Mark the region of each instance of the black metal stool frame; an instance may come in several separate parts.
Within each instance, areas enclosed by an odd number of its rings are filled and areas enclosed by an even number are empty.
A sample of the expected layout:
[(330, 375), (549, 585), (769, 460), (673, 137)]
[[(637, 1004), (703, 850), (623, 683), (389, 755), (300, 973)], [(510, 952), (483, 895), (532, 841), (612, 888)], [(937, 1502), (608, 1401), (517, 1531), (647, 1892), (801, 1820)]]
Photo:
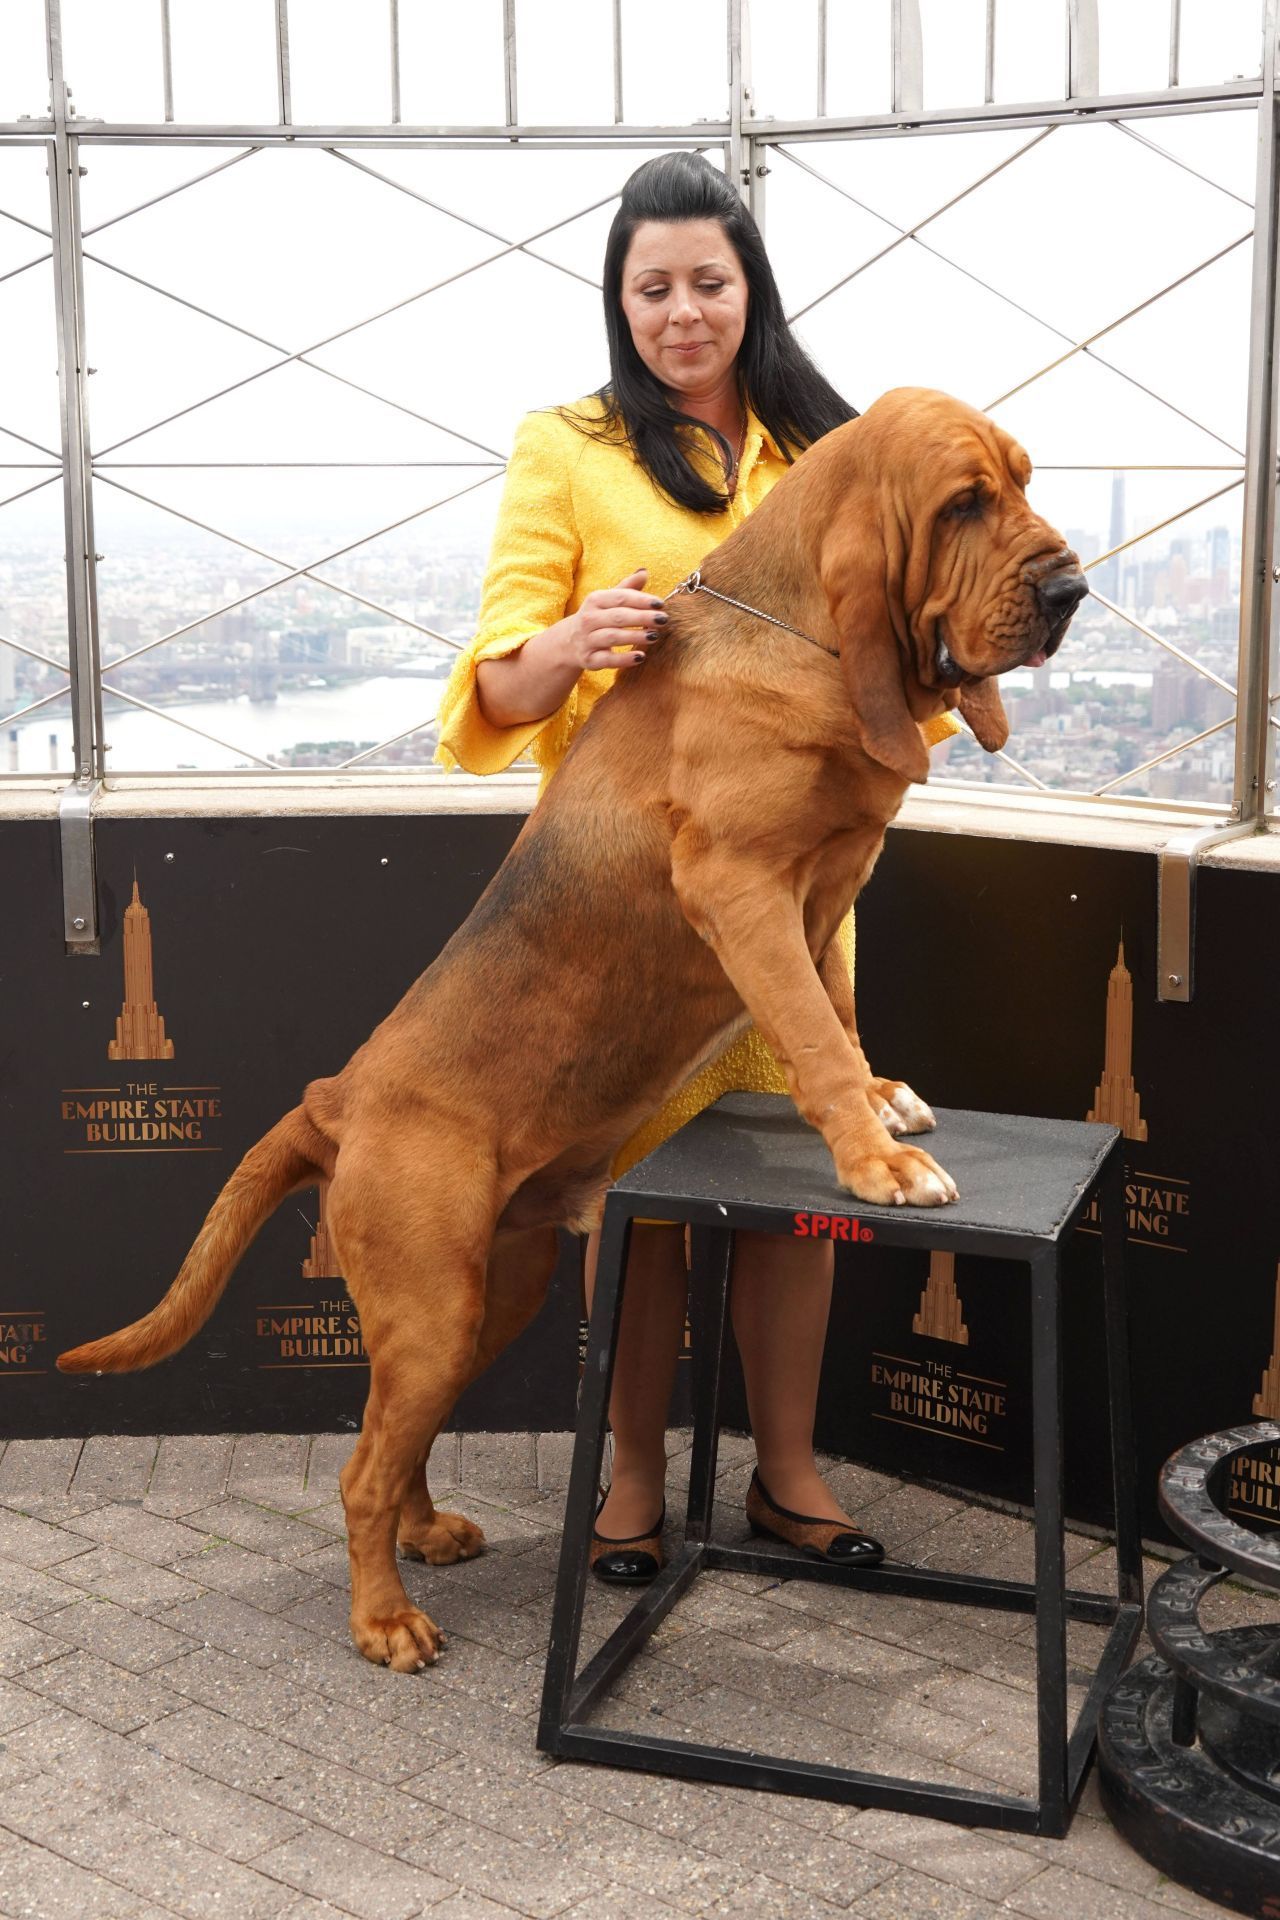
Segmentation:
[[(1059, 1837), (1066, 1832), (1094, 1751), (1099, 1706), (1127, 1662), (1142, 1628), (1142, 1569), (1131, 1414), (1124, 1262), (1125, 1209), (1120, 1134), (1112, 1142), (1054, 1240), (1005, 1232), (948, 1231), (946, 1213), (865, 1209), (879, 1244), (983, 1254), (1029, 1265), (1032, 1346), (1035, 1581), (1030, 1583), (886, 1563), (876, 1570), (851, 1571), (761, 1543), (733, 1547), (710, 1540), (720, 1419), (721, 1368), (727, 1320), (733, 1234), (723, 1205), (692, 1198), (674, 1204), (664, 1196), (661, 1211), (693, 1225), (692, 1315), (695, 1419), (684, 1543), (581, 1672), (577, 1665), (593, 1526), (632, 1220), (655, 1213), (654, 1198), (613, 1188), (607, 1197), (552, 1621), (537, 1745), (550, 1754), (645, 1771), (879, 1807), (973, 1825)], [(713, 1568), (846, 1584), (880, 1592), (1036, 1615), (1039, 1797), (973, 1790), (587, 1724), (587, 1717), (623, 1668), (702, 1571)], [(1101, 1199), (1106, 1346), (1118, 1580), (1114, 1598), (1067, 1589), (1064, 1556), (1060, 1251), (1096, 1191)], [(1111, 1627), (1076, 1727), (1067, 1729), (1066, 1620)], [(792, 1213), (737, 1202), (731, 1211), (739, 1229), (791, 1233)]]

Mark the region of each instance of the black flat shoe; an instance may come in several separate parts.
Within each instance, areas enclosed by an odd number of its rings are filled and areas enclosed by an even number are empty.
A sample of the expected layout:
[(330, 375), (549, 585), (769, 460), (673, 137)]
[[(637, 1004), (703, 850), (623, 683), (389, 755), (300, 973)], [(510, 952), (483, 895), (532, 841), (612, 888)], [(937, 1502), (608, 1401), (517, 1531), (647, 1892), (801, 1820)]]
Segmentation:
[[(662, 1539), (666, 1511), (665, 1502), (656, 1525), (647, 1533), (625, 1539), (610, 1539), (592, 1530), (589, 1565), (596, 1577), (608, 1584), (638, 1586), (650, 1583), (665, 1564)], [(603, 1497), (597, 1512), (603, 1510)]]
[(753, 1474), (746, 1498), (746, 1515), (753, 1534), (774, 1537), (799, 1548), (811, 1557), (850, 1567), (871, 1568), (881, 1565), (885, 1549), (875, 1538), (843, 1523), (798, 1514), (777, 1505), (768, 1494), (757, 1469)]

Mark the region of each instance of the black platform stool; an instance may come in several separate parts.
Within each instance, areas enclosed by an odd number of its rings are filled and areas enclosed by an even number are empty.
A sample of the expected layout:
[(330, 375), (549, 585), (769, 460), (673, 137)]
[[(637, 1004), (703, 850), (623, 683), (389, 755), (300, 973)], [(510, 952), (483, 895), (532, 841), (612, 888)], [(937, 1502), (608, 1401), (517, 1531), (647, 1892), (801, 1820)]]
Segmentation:
[[(616, 1183), (607, 1197), (537, 1742), (552, 1754), (645, 1771), (817, 1797), (1050, 1836), (1065, 1833), (1093, 1752), (1099, 1703), (1129, 1657), (1142, 1625), (1141, 1563), (1130, 1417), (1121, 1135), (1111, 1126), (944, 1111), (926, 1145), (959, 1184), (960, 1201), (939, 1209), (865, 1207), (836, 1186), (828, 1148), (783, 1096), (734, 1094), (699, 1116)], [(1028, 1267), (1032, 1347), (1036, 1576), (1032, 1583), (885, 1563), (878, 1569), (841, 1568), (764, 1539), (733, 1547), (710, 1540), (733, 1230), (793, 1233), (798, 1213), (852, 1222), (844, 1238), (869, 1227), (877, 1244), (999, 1257)], [(714, 1568), (846, 1584), (890, 1594), (1036, 1615), (1039, 1758), (1038, 1798), (895, 1778), (859, 1770), (854, 1732), (846, 1768), (594, 1725), (588, 1719), (614, 1679), (703, 1569)], [(692, 1223), (695, 1423), (684, 1542), (580, 1674), (577, 1668), (593, 1524), (630, 1231), (634, 1218), (659, 1217)], [(1103, 1224), (1105, 1334), (1118, 1569), (1116, 1597), (1067, 1590), (1064, 1564), (1061, 1345), (1061, 1253), (1066, 1240), (1099, 1189)], [(1066, 1638), (1068, 1618), (1109, 1627), (1103, 1653), (1076, 1725), (1068, 1728)]]

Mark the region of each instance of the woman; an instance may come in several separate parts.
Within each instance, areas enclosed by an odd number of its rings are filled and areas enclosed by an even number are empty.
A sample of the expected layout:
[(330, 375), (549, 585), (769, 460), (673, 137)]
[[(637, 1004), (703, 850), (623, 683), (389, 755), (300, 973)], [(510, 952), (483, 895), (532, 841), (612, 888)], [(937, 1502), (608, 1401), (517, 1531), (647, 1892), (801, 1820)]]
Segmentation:
[[(528, 750), (550, 780), (579, 727), (619, 673), (640, 670), (665, 621), (661, 599), (740, 523), (808, 444), (854, 415), (790, 334), (758, 228), (724, 176), (698, 155), (675, 153), (647, 162), (627, 181), (606, 247), (603, 294), (612, 375), (605, 389), (573, 406), (527, 415), (515, 438), (475, 639), (457, 662), (440, 708), (439, 760), (479, 773), (496, 772)], [(756, 1233), (737, 1237), (731, 1305), (758, 1461), (746, 1504), (752, 1526), (844, 1564), (876, 1565), (883, 1549), (853, 1523), (820, 1477), (813, 1456), (814, 1414), (832, 1289), (833, 1245)], [(687, 1284), (683, 1232), (667, 1221), (634, 1225), (610, 1413), (614, 1445), (612, 1482), (597, 1517), (591, 1564), (600, 1578), (629, 1585), (653, 1578), (662, 1563), (666, 1419), (685, 1319)], [(685, 1087), (620, 1151), (615, 1177), (722, 1093), (734, 1089), (787, 1092), (780, 1068), (753, 1028)], [(588, 1300), (594, 1283), (598, 1236), (592, 1234), (586, 1260)], [(852, 960), (851, 924), (841, 931)]]

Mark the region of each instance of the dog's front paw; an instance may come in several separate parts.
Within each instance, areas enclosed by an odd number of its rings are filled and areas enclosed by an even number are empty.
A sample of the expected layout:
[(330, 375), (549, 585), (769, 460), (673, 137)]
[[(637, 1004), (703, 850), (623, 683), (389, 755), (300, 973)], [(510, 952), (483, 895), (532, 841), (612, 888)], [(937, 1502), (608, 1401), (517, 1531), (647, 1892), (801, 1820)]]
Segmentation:
[(483, 1552), (486, 1543), (483, 1530), (460, 1514), (437, 1509), (429, 1526), (404, 1526), (398, 1537), (397, 1546), (402, 1557), (442, 1565), (472, 1558)]
[(868, 1096), (873, 1112), (891, 1134), (897, 1136), (915, 1134), (935, 1129), (936, 1120), (931, 1108), (904, 1082), (876, 1077), (869, 1083)]
[(838, 1179), (860, 1199), (880, 1205), (940, 1206), (959, 1198), (955, 1182), (928, 1154), (919, 1149), (891, 1147), (883, 1151), (872, 1151), (849, 1157), (837, 1164)]
[(444, 1636), (428, 1616), (416, 1608), (406, 1607), (390, 1615), (359, 1618), (353, 1610), (350, 1623), (352, 1636), (358, 1649), (367, 1660), (400, 1672), (417, 1672), (434, 1663), (445, 1644)]

